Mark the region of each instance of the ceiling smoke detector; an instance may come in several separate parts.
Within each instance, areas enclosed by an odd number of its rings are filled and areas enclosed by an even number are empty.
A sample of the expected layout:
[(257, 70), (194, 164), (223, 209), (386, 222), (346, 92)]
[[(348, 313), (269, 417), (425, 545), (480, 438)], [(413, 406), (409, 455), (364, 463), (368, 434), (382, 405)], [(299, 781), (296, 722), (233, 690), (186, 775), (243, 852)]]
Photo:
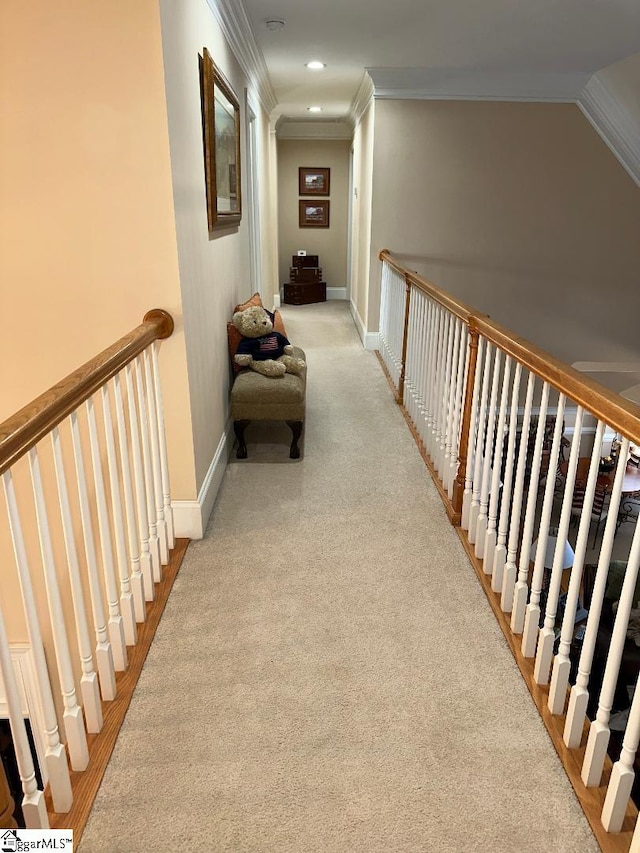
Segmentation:
[(280, 31), (284, 29), (286, 21), (282, 19), (269, 19), (265, 22), (268, 30), (273, 31)]

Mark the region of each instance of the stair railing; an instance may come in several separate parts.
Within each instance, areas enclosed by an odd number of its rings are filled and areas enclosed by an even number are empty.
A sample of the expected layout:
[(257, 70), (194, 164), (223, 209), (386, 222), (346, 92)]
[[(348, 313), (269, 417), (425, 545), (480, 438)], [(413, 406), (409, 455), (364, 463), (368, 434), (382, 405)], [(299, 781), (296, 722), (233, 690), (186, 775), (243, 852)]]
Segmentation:
[[(624, 664), (632, 610), (639, 608), (640, 520), (629, 499), (630, 488), (640, 493), (640, 475), (627, 468), (630, 442), (640, 445), (640, 408), (544, 352), (407, 269), (386, 250), (381, 252), (382, 276), (380, 358), (444, 502), (516, 658), (601, 847), (605, 850), (640, 851), (640, 825), (632, 795), (640, 734), (640, 689), (629, 698), (628, 721), (616, 735), (621, 745), (612, 751), (611, 715), (624, 690), (632, 693), (638, 676)], [(635, 530), (623, 555), (624, 577), (609, 631), (602, 610), (607, 608), (614, 539), (622, 524)], [(604, 474), (601, 462), (614, 435), (622, 438), (614, 472)], [(606, 492), (606, 517), (600, 540), (593, 530), (599, 494)]]
[[(85, 771), (89, 762), (88, 737), (102, 730), (104, 703), (116, 699), (116, 673), (128, 670), (128, 650), (137, 643), (138, 625), (147, 619), (147, 608), (175, 543), (158, 358), (158, 341), (171, 335), (174, 322), (168, 313), (156, 308), (145, 315), (142, 324), (0, 425), (0, 471), (7, 515), (0, 517), (0, 551), (3, 557), (2, 592), (0, 599), (0, 670), (23, 794), (20, 806), (27, 828), (49, 828), (45, 791), (48, 785), (53, 813), (68, 814), (73, 801), (70, 771)], [(6, 627), (9, 616), (13, 630), (28, 637), (28, 645), (16, 643)], [(28, 716), (37, 752), (33, 756), (25, 723)], [(27, 664), (31, 683), (27, 692), (20, 673)], [(0, 814), (9, 806), (0, 801)]]

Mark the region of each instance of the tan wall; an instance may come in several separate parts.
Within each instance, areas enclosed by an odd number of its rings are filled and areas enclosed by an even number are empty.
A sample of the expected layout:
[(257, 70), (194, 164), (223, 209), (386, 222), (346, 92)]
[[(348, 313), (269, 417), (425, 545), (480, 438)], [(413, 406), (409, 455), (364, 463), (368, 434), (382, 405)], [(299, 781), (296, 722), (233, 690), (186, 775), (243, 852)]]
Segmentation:
[(640, 311), (640, 289), (637, 284), (640, 265), (640, 191), (576, 106), (504, 103), (393, 101), (376, 102), (373, 211), (368, 329), (377, 330), (379, 302), (379, 264), (376, 253), (384, 247), (406, 256), (409, 265), (509, 327), (570, 363), (576, 360), (638, 360), (637, 318)]
[(104, 5), (71, 0), (56, 2), (8, 0), (0, 5), (0, 82), (3, 111), (0, 168), (0, 308), (3, 330), (0, 340), (0, 420), (8, 416), (139, 323), (147, 309), (163, 306), (176, 318), (177, 332), (161, 349), (167, 379), (168, 429), (172, 461), (172, 483), (177, 497), (193, 497), (194, 486), (185, 361), (172, 196), (159, 18), (156, 0), (141, 0), (133, 5), (123, 0)]
[(373, 168), (373, 143), (375, 102), (371, 100), (355, 129), (353, 141), (353, 189), (352, 212), (352, 259), (350, 275), (350, 300), (364, 327), (367, 328), (367, 307), (371, 243), (371, 212)]
[[(278, 140), (279, 271), (281, 283), (288, 281), (291, 258), (300, 248), (318, 256), (327, 287), (347, 287), (347, 234), (349, 159), (350, 142), (346, 140)], [(302, 197), (298, 192), (298, 170), (300, 166), (330, 167), (330, 228), (299, 228), (298, 203)]]
[[(245, 127), (245, 79), (205, 0), (160, 0), (176, 225), (188, 363), (191, 412), (197, 488), (202, 485), (227, 424), (230, 374), (225, 325), (235, 304), (252, 294), (248, 217), (245, 212), (239, 228), (216, 232), (209, 238), (206, 215), (198, 57), (205, 45), (233, 88), (240, 104), (242, 127)], [(261, 139), (268, 137), (267, 117), (262, 113), (256, 117)], [(241, 162), (246, 165), (246, 134), (241, 134)], [(246, 168), (241, 171), (243, 195), (246, 204)]]

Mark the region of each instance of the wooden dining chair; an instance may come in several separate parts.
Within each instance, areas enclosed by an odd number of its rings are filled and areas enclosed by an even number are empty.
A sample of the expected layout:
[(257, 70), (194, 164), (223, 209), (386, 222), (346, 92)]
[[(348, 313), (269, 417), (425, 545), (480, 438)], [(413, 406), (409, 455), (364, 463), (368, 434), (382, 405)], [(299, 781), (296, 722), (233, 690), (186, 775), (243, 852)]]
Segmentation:
[[(598, 536), (601, 526), (606, 519), (608, 514), (609, 502), (608, 503), (609, 491), (607, 487), (597, 486), (594, 495), (593, 504), (591, 510), (591, 523), (595, 522), (596, 526), (592, 548), (595, 548)], [(585, 497), (585, 486), (582, 482), (575, 485), (572, 501), (571, 512), (572, 519), (576, 522), (582, 516)]]

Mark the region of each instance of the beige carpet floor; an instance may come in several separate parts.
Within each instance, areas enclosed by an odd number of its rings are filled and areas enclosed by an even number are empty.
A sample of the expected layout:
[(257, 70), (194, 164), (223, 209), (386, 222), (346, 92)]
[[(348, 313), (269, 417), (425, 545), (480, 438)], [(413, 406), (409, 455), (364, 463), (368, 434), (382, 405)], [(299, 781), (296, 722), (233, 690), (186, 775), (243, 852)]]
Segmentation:
[(374, 355), (362, 349), (345, 302), (283, 309), (290, 339), (306, 349), (309, 366), (308, 411), (302, 459), (288, 460), (289, 431), (285, 426), (252, 425), (247, 431), (249, 460), (230, 461), (205, 539), (190, 545), (94, 806), (80, 849), (83, 853), (142, 853), (146, 851), (245, 851), (253, 853), (464, 853), (595, 852), (598, 848), (474, 574), (452, 528)]

